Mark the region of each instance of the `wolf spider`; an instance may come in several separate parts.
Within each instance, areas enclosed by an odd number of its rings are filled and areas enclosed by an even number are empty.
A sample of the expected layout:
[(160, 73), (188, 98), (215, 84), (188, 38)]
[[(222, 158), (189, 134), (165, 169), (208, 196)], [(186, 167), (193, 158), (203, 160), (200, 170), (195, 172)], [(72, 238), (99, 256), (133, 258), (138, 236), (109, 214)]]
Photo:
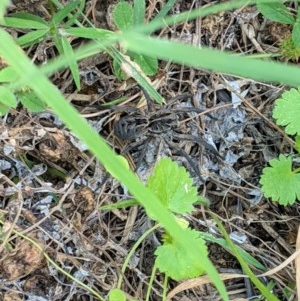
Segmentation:
[[(176, 141), (190, 141), (204, 147), (217, 157), (224, 159), (213, 146), (208, 143), (199, 135), (195, 135), (184, 133), (180, 127), (180, 115), (194, 112), (203, 114), (203, 111), (194, 107), (180, 108), (171, 108), (171, 105), (177, 100), (184, 99), (192, 96), (189, 94), (184, 94), (173, 99), (170, 102), (156, 110), (152, 104), (151, 106), (150, 100), (146, 93), (145, 93), (147, 101), (147, 109), (145, 113), (139, 110), (134, 110), (123, 116), (114, 124), (114, 135), (119, 138), (130, 143), (121, 151), (121, 154), (126, 154), (134, 149), (143, 146), (136, 165), (136, 170), (140, 166), (145, 155), (149, 144), (151, 140), (157, 138), (166, 143), (169, 147), (172, 153), (174, 152), (184, 157), (190, 166), (202, 182), (205, 182), (196, 163), (195, 164), (190, 156)], [(215, 118), (207, 114), (211, 118)], [(131, 142), (135, 140), (132, 144)]]

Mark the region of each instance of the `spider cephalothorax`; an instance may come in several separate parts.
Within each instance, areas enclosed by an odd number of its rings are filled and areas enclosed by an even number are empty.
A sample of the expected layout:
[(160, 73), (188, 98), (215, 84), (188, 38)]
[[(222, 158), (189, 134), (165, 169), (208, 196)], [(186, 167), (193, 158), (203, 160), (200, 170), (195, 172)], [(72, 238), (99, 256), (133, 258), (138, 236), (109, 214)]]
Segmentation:
[(174, 99), (165, 105), (158, 107), (153, 105), (148, 105), (148, 109), (144, 112), (140, 110), (135, 110), (121, 117), (114, 125), (114, 135), (128, 143), (121, 152), (124, 154), (134, 152), (140, 152), (136, 163), (137, 169), (142, 162), (150, 142), (154, 139), (158, 139), (166, 144), (170, 149), (172, 153), (184, 157), (198, 177), (203, 181), (198, 167), (195, 161), (198, 161), (194, 153), (192, 156), (182, 147), (182, 142), (189, 142), (198, 146), (203, 146), (217, 157), (222, 158), (216, 149), (210, 144), (206, 142), (197, 129), (196, 121), (183, 122), (185, 117), (191, 117), (191, 113), (196, 112), (203, 112), (199, 109), (194, 107), (175, 107)]

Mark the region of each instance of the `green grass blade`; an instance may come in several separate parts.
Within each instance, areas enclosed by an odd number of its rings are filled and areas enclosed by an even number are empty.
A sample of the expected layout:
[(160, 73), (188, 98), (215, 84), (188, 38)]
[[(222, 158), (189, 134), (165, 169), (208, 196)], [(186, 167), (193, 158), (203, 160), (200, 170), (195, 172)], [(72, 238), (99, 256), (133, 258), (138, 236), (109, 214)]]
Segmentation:
[(144, 88), (147, 92), (149, 94), (150, 98), (154, 100), (158, 103), (160, 104), (164, 101), (163, 98), (156, 90), (152, 85), (150, 79), (146, 76), (144, 75), (139, 66), (134, 65), (134, 62), (122, 55), (116, 48), (112, 47), (110, 49), (112, 53), (110, 54), (116, 59), (117, 59), (119, 64), (128, 70), (127, 75), (128, 75), (136, 80), (138, 84)]
[(48, 29), (41, 29), (39, 30), (31, 31), (24, 35), (18, 38), (17, 39), (16, 41), (19, 46), (26, 47), (30, 46), (40, 41), (49, 31)]
[(33, 21), (39, 23), (44, 24), (48, 26), (48, 24), (43, 18), (31, 13), (25, 12), (19, 12), (15, 13), (9, 14), (9, 18), (16, 18), (24, 20)]
[[(75, 59), (71, 61), (68, 64), (72, 74), (77, 90), (80, 90), (80, 78), (78, 65), (76, 60)], [(63, 36), (60, 37), (63, 53), (63, 55), (67, 57), (74, 57), (74, 52), (72, 47), (67, 38)]]
[(105, 211), (109, 211), (117, 209), (121, 209), (134, 206), (137, 205), (139, 205), (138, 201), (134, 199), (130, 199), (132, 200), (126, 200), (115, 203), (110, 204), (99, 207), (99, 210)]
[[(56, 59), (49, 61), (47, 64), (40, 67), (40, 71), (45, 75), (50, 75), (56, 72), (57, 70), (68, 67), (68, 64), (73, 60), (77, 61), (93, 55), (98, 53), (104, 50), (109, 46), (113, 44), (117, 41), (116, 39), (117, 35), (109, 35), (113, 38), (108, 38), (101, 43), (96, 41), (81, 47), (75, 51), (73, 56), (65, 57), (60, 57)], [(17, 90), (26, 85), (26, 78), (22, 77), (10, 85), (12, 89)]]
[(292, 40), (296, 47), (299, 48), (300, 46), (300, 9), (298, 9), (298, 11), (296, 21), (293, 25), (292, 36)]
[(25, 29), (48, 29), (49, 27), (48, 25), (37, 21), (25, 19), (23, 19), (15, 17), (5, 17), (4, 20), (4, 22), (0, 24), (8, 27), (18, 28)]
[(65, 27), (67, 27), (73, 25), (77, 20), (80, 15), (83, 15), (83, 11), (85, 7), (86, 3), (86, 1), (85, 0), (81, 0), (80, 3), (80, 5), (78, 9), (77, 7), (77, 12), (74, 14), (69, 16), (69, 20), (65, 23)]
[(3, 17), (6, 11), (7, 6), (10, 4), (10, 0), (1, 0), (0, 3), (0, 23), (4, 22), (3, 21)]
[(67, 34), (72, 36), (85, 38), (90, 39), (95, 39), (106, 40), (116, 35), (112, 32), (108, 30), (102, 29), (97, 29), (92, 27), (86, 28), (79, 28), (75, 27), (73, 28), (64, 29), (63, 32), (65, 32)]
[(275, 2), (277, 3), (257, 3), (257, 8), (262, 15), (268, 19), (272, 21), (284, 24), (288, 24), (290, 25), (294, 24), (295, 20), (294, 16), (284, 4), (280, 2)]
[[(262, 2), (266, 3), (277, 2), (276, 0), (238, 0), (234, 1), (230, 1), (206, 7), (202, 7), (198, 9), (184, 12), (178, 15), (171, 16), (164, 19), (160, 18), (156, 18), (155, 20), (144, 26), (136, 30), (142, 33), (150, 34), (155, 31), (166, 26), (180, 23), (200, 17), (203, 17), (212, 14), (214, 14), (230, 10), (241, 7), (245, 7), (252, 4), (256, 4), (258, 2)], [(300, 0), (296, 1), (299, 2)]]
[[(235, 246), (237, 250), (240, 254), (243, 259), (246, 263), (251, 265), (263, 271), (267, 270), (266, 269), (262, 264), (239, 246)], [(230, 252), (233, 253), (233, 252), (230, 248), (230, 246), (225, 239), (219, 238), (217, 238), (212, 235), (211, 234), (202, 232), (201, 235), (206, 241), (209, 241), (215, 243), (219, 245)]]
[(71, 12), (79, 3), (79, 1), (75, 1), (73, 2), (72, 2), (58, 10), (58, 12), (54, 15), (52, 20), (51, 23), (55, 26), (56, 26), (61, 23), (61, 21), (67, 17)]
[(250, 78), (261, 81), (279, 82), (293, 86), (300, 86), (300, 70), (298, 67), (274, 62), (255, 59), (250, 59), (244, 56), (240, 56), (206, 48), (199, 48), (165, 40), (150, 38), (146, 36), (135, 33), (127, 33), (123, 35), (129, 50), (146, 55), (172, 61), (191, 66), (225, 73)]
[[(76, 19), (80, 16), (78, 15), (80, 15), (84, 16), (82, 12), (83, 12), (86, 2), (85, 0), (81, 0), (79, 1), (80, 5), (76, 12), (72, 15), (71, 13), (69, 14), (68, 15), (69, 20), (66, 22), (64, 26), (65, 28), (70, 26), (75, 23), (79, 26), (82, 24)], [(51, 0), (51, 4), (52, 3), (60, 10), (64, 8), (64, 7), (59, 1), (55, 0)]]
[(222, 234), (225, 238), (230, 247), (231, 250), (233, 251), (234, 255), (237, 259), (242, 267), (244, 271), (249, 277), (253, 283), (266, 299), (266, 300), (271, 301), (280, 301), (276, 296), (271, 293), (267, 287), (262, 284), (258, 278), (254, 274), (245, 262), (227, 233), (222, 224), (216, 215), (211, 212), (210, 214), (217, 224)]
[(10, 36), (4, 30), (0, 29), (0, 53), (15, 69), (18, 75), (23, 77), (23, 82), (35, 91), (38, 96), (49, 105), (58, 116), (77, 136), (80, 139), (88, 146), (91, 152), (95, 154), (96, 158), (103, 164), (107, 171), (115, 175), (115, 177), (125, 185), (134, 196), (152, 215), (156, 216), (161, 225), (169, 232), (171, 236), (176, 237), (183, 250), (194, 260), (202, 260), (203, 268), (214, 283), (225, 301), (229, 300), (224, 284), (221, 280), (215, 268), (207, 257), (201, 257), (201, 248), (193, 246), (192, 242), (186, 239), (185, 232), (177, 223), (172, 215), (160, 202), (155, 195), (140, 182), (136, 177), (134, 173), (130, 171), (124, 166), (117, 164), (119, 161), (116, 155), (98, 134), (89, 126), (87, 122), (63, 97), (59, 91), (30, 61), (19, 49)]
[(15, 71), (11, 66), (7, 66), (0, 70), (0, 83), (8, 83), (17, 81), (18, 77), (18, 76)]
[(134, 21), (133, 23), (135, 27), (139, 26), (144, 24), (145, 14), (145, 0), (134, 0), (133, 9)]
[(162, 9), (154, 18), (149, 24), (157, 24), (155, 23), (159, 20), (161, 21), (167, 14), (171, 9), (176, 2), (176, 0), (169, 0), (164, 6)]

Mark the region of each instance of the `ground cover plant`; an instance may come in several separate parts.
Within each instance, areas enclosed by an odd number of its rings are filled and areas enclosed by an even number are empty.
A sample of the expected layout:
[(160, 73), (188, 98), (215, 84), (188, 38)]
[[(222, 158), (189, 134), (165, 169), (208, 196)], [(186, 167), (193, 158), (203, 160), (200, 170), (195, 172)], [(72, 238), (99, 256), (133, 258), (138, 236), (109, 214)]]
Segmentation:
[[(283, 205), (293, 204), (293, 203), (300, 198), (300, 194), (298, 190), (299, 176), (299, 168), (292, 169), (293, 156), (285, 156), (281, 153), (277, 159), (272, 159), (270, 162), (271, 167), (265, 167), (260, 183), (262, 184), (262, 189), (266, 197), (270, 197), (273, 201), (278, 202)], [(295, 147), (298, 153), (299, 149), (299, 124), (297, 114), (297, 109), (299, 105), (299, 90), (291, 89), (291, 90), (283, 93), (281, 98), (276, 101), (276, 105), (272, 116), (277, 119), (277, 124), (284, 126), (287, 134), (292, 135), (296, 135), (295, 142)], [(296, 160), (297, 154), (294, 155)]]
[(295, 15), (291, 12), (289, 10), (287, 6), (280, 2), (276, 2), (272, 3), (258, 3), (257, 7), (262, 14), (267, 18), (275, 22), (283, 24), (290, 25), (291, 26), (290, 31), (280, 42), (280, 51), (281, 55), (287, 59), (297, 61), (299, 58), (299, 54), (300, 38), (299, 34), (300, 30), (299, 25), (299, 11), (296, 12)]
[[(276, 267), (296, 251), (282, 236), (286, 233), (297, 233), (297, 205), (290, 211), (262, 198), (258, 184), (260, 173), (270, 157), (293, 146), (290, 138), (262, 113), (268, 114), (273, 102), (285, 87), (272, 85), (275, 94), (270, 93), (268, 84), (258, 83), (253, 80), (299, 86), (299, 70), (295, 66), (249, 58), (215, 49), (187, 44), (186, 38), (196, 37), (201, 19), (206, 31), (202, 36), (207, 46), (235, 51), (241, 49), (246, 53), (257, 49), (248, 45), (249, 32), (244, 25), (259, 14), (255, 5), (237, 15), (235, 10), (244, 5), (244, 0), (184, 9), (185, 1), (177, 3), (181, 13), (176, 13), (176, 1), (169, 1), (162, 7), (141, 1), (121, 2), (109, 8), (99, 1), (107, 10), (112, 9), (111, 20), (118, 28), (95, 27), (93, 22), (101, 24), (103, 7), (88, 9), (83, 0), (66, 4), (50, 1), (49, 5), (32, 7), (31, 14), (19, 13), (2, 17), (0, 30), (2, 69), (0, 73), (1, 112), (3, 117), (1, 164), (2, 232), (2, 277), (12, 282), (3, 286), (3, 298), (32, 298), (82, 300), (87, 298), (118, 300), (164, 300), (189, 289), (190, 299), (216, 298), (216, 291), (211, 285), (206, 292), (194, 290), (208, 281), (204, 274), (208, 275), (223, 300), (227, 300), (232, 285), (224, 280), (248, 276), (253, 284), (250, 292), (243, 281), (243, 297), (270, 300), (291, 300), (296, 297), (292, 265), (280, 270), (280, 281), (275, 270), (267, 274), (268, 278), (256, 277), (249, 266), (259, 274)], [(298, 192), (292, 190), (297, 184), (297, 170), (288, 174), (273, 172), (277, 161), (270, 160), (271, 168), (266, 169), (261, 181), (265, 195), (282, 204), (292, 203)], [(286, 111), (286, 107), (297, 107), (298, 90), (290, 90), (278, 102), (273, 115), (280, 125), (288, 125), (286, 134), (296, 134), (295, 114)], [(133, 138), (113, 136), (116, 124), (136, 112), (134, 123), (126, 124), (128, 133), (134, 133)], [(232, 24), (241, 29), (239, 38), (227, 35), (218, 27), (227, 12), (232, 19), (225, 32), (229, 32)], [(145, 116), (146, 109), (164, 102), (157, 121)], [(140, 147), (141, 137), (139, 130), (150, 126), (148, 133), (154, 137), (147, 147)], [(38, 59), (33, 50), (46, 54), (38, 69), (19, 48), (18, 44), (26, 50), (33, 61)], [(278, 192), (276, 183), (292, 175), (290, 189)], [(199, 136), (197, 140), (183, 141), (176, 131), (179, 127), (189, 137)], [(50, 277), (45, 276), (44, 256), (54, 268)], [(291, 168), (291, 158), (285, 159), (280, 155), (281, 170)], [(59, 279), (63, 286), (58, 294), (52, 279)], [(256, 236), (257, 224), (263, 224), (264, 236)], [(203, 206), (204, 198), (197, 195), (205, 195), (211, 203), (209, 209)], [(21, 32), (15, 41), (9, 33), (13, 29)], [(278, 234), (265, 224), (271, 219)], [(183, 281), (183, 288), (173, 282), (169, 278)], [(50, 13), (43, 17), (35, 17), (46, 9)], [(96, 55), (92, 65), (84, 58)], [(268, 50), (268, 39), (259, 41)], [(262, 142), (265, 137), (271, 137), (272, 144)], [(21, 289), (18, 281), (23, 278), (27, 280)], [(176, 28), (164, 36), (167, 26)], [(282, 138), (279, 148), (273, 136)], [(252, 78), (246, 82), (233, 76)], [(144, 102), (144, 94), (154, 102)], [(156, 75), (158, 58), (161, 72)], [(217, 18), (216, 22), (208, 17), (212, 14)], [(231, 74), (220, 76), (215, 71)], [(163, 158), (171, 155), (174, 162)], [(121, 187), (109, 174), (121, 182)], [(170, 145), (175, 145), (175, 152), (171, 151)], [(55, 261), (47, 253), (56, 255)], [(37, 279), (44, 283), (39, 288)], [(227, 269), (235, 267), (234, 274)], [(115, 76), (123, 80), (117, 83)], [(228, 209), (234, 206), (234, 214)], [(250, 101), (244, 97), (251, 94)], [(123, 260), (122, 273), (119, 267)], [(285, 216), (279, 211), (286, 210)], [(178, 40), (177, 31), (181, 30)]]

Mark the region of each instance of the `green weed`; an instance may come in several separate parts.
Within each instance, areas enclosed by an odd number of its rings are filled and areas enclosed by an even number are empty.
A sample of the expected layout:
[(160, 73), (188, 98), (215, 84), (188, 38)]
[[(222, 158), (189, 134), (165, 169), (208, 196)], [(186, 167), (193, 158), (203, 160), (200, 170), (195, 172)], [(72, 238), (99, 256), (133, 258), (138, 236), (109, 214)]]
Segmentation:
[[(134, 1), (134, 8), (127, 2), (119, 2), (114, 9), (113, 14), (113, 20), (115, 24), (120, 31), (124, 31), (133, 29), (144, 24), (145, 16), (145, 1)], [(121, 51), (124, 55), (128, 55), (132, 61), (140, 67), (142, 72), (146, 75), (153, 75), (157, 74), (158, 62), (157, 58), (153, 57), (145, 56), (141, 54), (137, 53), (131, 53), (126, 51), (126, 45), (120, 45)], [(115, 75), (120, 79), (126, 79), (131, 75), (126, 72), (127, 69), (122, 70), (122, 66), (118, 60), (114, 58), (113, 62), (113, 66)]]
[[(268, 197), (282, 205), (293, 204), (296, 199), (300, 200), (300, 168), (292, 168), (293, 157), (280, 154), (278, 158), (270, 160), (270, 167), (264, 168), (260, 181), (264, 195)], [(273, 113), (273, 117), (275, 118), (278, 125), (285, 126), (285, 132), (290, 135), (296, 135), (295, 140), (295, 147), (299, 153), (300, 147), (300, 122), (299, 118), (300, 106), (300, 89), (292, 89), (282, 94), (281, 98), (277, 99)], [(298, 153), (295, 157), (299, 157)]]
[(262, 3), (258, 2), (257, 5), (258, 10), (267, 18), (272, 21), (284, 24), (291, 25), (292, 27), (291, 35), (288, 37), (283, 39), (280, 43), (280, 52), (283, 57), (289, 60), (298, 61), (300, 54), (300, 10), (298, 7), (297, 16), (295, 17), (282, 2), (278, 1), (273, 3)]
[[(199, 48), (148, 36), (155, 30), (168, 25), (222, 11), (244, 6), (245, 0), (222, 3), (168, 17), (161, 15), (147, 24), (142, 24), (141, 19), (143, 12), (133, 12), (133, 17), (139, 26), (129, 27), (120, 32), (116, 32), (90, 27), (84, 27), (77, 23), (78, 12), (83, 1), (72, 2), (62, 13), (54, 14), (50, 22), (27, 16), (3, 17), (5, 4), (9, 1), (2, 1), (0, 5), (0, 23), (4, 26), (28, 28), (29, 32), (16, 41), (2, 28), (0, 28), (0, 54), (10, 65), (3, 70), (0, 93), (1, 102), (5, 107), (16, 107), (15, 91), (19, 91), (25, 86), (42, 102), (49, 106), (74, 134), (84, 142), (108, 171), (118, 180), (127, 187), (137, 202), (144, 207), (148, 215), (164, 229), (166, 234), (161, 248), (156, 251), (157, 258), (164, 258), (165, 254), (174, 250), (173, 255), (183, 256), (180, 266), (183, 270), (179, 272), (172, 264), (157, 262), (158, 267), (166, 274), (177, 279), (184, 277), (193, 277), (206, 272), (217, 288), (223, 300), (229, 300), (225, 287), (215, 268), (207, 257), (204, 241), (214, 238), (182, 226), (174, 215), (190, 211), (198, 198), (186, 177), (184, 182), (180, 183), (177, 192), (169, 195), (166, 187), (157, 183), (157, 179), (162, 178), (162, 172), (156, 170), (145, 187), (125, 165), (120, 163), (120, 159), (98, 134), (90, 127), (86, 121), (62, 95), (47, 77), (63, 67), (70, 67), (76, 86), (80, 84), (78, 80), (77, 61), (101, 51), (109, 51), (124, 68), (124, 64), (140, 85), (144, 87), (152, 99), (161, 102), (162, 98), (152, 86), (147, 77), (141, 74), (136, 65), (115, 47), (116, 43), (126, 46), (126, 54), (137, 53), (145, 57), (167, 60), (207, 70), (211, 70), (263, 81), (278, 82), (293, 86), (300, 86), (300, 71), (297, 67), (245, 57), (205, 48)], [(18, 45), (26, 46), (52, 37), (61, 55), (58, 59), (38, 68), (20, 50)], [(225, 239), (215, 241), (232, 251), (240, 262), (246, 261), (249, 265), (249, 257), (240, 254), (224, 232)], [(92, 42), (74, 51), (69, 42), (70, 37), (89, 38)], [(259, 282), (253, 281), (268, 300), (279, 300), (266, 292)], [(124, 296), (119, 294), (110, 296), (110, 300), (124, 300)], [(295, 182), (296, 171), (288, 173), (287, 179)], [(290, 166), (289, 159), (284, 160), (279, 158), (279, 166), (286, 160), (284, 171)], [(188, 197), (183, 204), (179, 203), (177, 196)], [(190, 272), (183, 271), (190, 265), (194, 265)], [(274, 181), (272, 176), (268, 176), (266, 182)], [(162, 11), (167, 11), (170, 0)], [(283, 101), (277, 103), (286, 105), (284, 94)], [(248, 1), (250, 5), (258, 1)], [(172, 177), (169, 181), (179, 181)], [(290, 198), (283, 203), (291, 203)], [(252, 276), (251, 271), (246, 269), (247, 273)], [(137, 8), (134, 1), (133, 11)], [(288, 125), (293, 123), (288, 119)]]

